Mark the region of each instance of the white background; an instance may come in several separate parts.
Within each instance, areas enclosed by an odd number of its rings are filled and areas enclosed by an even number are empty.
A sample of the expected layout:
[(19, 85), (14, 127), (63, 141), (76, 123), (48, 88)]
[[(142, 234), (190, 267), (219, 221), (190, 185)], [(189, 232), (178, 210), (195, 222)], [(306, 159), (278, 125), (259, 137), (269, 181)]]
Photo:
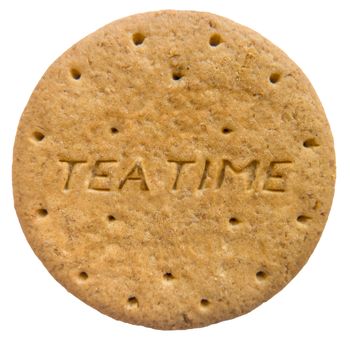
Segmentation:
[[(284, 349), (350, 349), (349, 331), (350, 325), (350, 234), (349, 230), (350, 174), (350, 40), (349, 1), (267, 1), (204, 1), (159, 1), (153, 0), (76, 1), (72, 0), (38, 1), (1, 0), (0, 5), (0, 170), (0, 349), (153, 349)], [(320, 242), (306, 266), (286, 288), (268, 302), (247, 315), (201, 329), (182, 331), (157, 331), (116, 321), (103, 315), (86, 305), (70, 294), (51, 277), (29, 247), (20, 228), (13, 206), (11, 182), (12, 147), (19, 118), (35, 85), (51, 62), (78, 40), (113, 20), (135, 13), (160, 9), (189, 9), (220, 14), (259, 32), (285, 51), (304, 71), (313, 84), (324, 106), (334, 134), (337, 157), (337, 188), (330, 218)]]

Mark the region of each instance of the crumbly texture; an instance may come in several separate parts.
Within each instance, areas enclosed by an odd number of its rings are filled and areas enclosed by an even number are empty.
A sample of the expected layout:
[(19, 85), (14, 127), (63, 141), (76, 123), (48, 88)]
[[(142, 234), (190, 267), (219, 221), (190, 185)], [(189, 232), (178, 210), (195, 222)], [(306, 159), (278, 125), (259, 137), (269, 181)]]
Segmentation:
[(224, 18), (209, 13), (162, 11), (137, 15), (115, 21), (80, 41), (53, 63), (37, 85), (21, 118), (14, 147), (13, 184), (16, 211), (28, 241), (49, 272), (71, 293), (98, 310), (118, 320), (160, 329), (182, 329), (204, 326), (245, 314), (270, 298), (290, 281), (306, 262), (318, 241), (327, 219), (333, 195), (335, 176), (335, 159), (331, 132), (321, 105), (310, 83), (298, 67), (279, 49), (255, 32)]

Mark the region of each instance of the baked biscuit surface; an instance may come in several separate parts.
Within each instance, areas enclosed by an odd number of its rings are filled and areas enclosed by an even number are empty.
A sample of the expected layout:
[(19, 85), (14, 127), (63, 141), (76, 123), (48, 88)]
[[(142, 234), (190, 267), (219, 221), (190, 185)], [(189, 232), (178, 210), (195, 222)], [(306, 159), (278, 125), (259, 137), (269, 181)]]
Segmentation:
[(258, 34), (227, 19), (208, 13), (172, 11), (163, 11), (136, 15), (113, 22), (78, 42), (51, 65), (36, 87), (20, 120), (14, 148), (13, 169), (13, 186), (16, 211), (27, 240), (50, 273), (69, 291), (88, 304), (115, 319), (160, 329), (178, 329), (199, 327), (235, 317), (248, 312), (270, 298), (288, 283), (304, 265), (318, 242), (328, 216), (334, 191), (335, 163), (332, 135), (322, 107), (310, 83), (298, 67), (279, 49)]

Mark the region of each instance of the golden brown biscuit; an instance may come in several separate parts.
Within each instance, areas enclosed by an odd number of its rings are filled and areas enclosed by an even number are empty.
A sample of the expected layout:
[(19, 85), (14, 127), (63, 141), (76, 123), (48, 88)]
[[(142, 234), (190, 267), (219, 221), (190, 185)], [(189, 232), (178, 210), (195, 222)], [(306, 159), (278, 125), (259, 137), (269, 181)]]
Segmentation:
[(101, 312), (119, 320), (161, 329), (177, 329), (203, 326), (245, 314), (271, 297), (288, 283), (306, 262), (319, 239), (327, 219), (333, 195), (335, 176), (335, 161), (332, 137), (323, 109), (310, 83), (301, 71), (284, 53), (258, 34), (225, 18), (206, 13), (171, 11), (162, 11), (137, 15), (113, 22), (80, 41), (60, 57), (46, 72), (33, 93), (20, 121), (14, 149), (13, 182), (15, 205), (22, 227), (31, 246), (52, 275), (72, 293)]

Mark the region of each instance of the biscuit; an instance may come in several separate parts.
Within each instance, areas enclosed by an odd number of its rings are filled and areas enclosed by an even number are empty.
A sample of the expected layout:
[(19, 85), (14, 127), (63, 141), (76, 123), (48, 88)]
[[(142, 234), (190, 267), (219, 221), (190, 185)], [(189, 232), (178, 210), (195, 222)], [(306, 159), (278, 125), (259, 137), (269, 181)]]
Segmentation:
[(180, 11), (161, 11), (132, 16), (113, 22), (78, 42), (51, 65), (36, 87), (23, 113), (18, 128), (13, 155), (13, 184), (15, 207), (26, 238), (36, 254), (51, 274), (70, 292), (99, 311), (118, 320), (160, 329), (183, 329), (204, 326), (247, 313), (270, 298), (287, 284), (304, 265), (318, 242), (330, 211), (335, 181), (335, 158), (331, 132), (320, 101), (304, 74), (282, 51), (258, 34), (225, 18), (207, 13)]

